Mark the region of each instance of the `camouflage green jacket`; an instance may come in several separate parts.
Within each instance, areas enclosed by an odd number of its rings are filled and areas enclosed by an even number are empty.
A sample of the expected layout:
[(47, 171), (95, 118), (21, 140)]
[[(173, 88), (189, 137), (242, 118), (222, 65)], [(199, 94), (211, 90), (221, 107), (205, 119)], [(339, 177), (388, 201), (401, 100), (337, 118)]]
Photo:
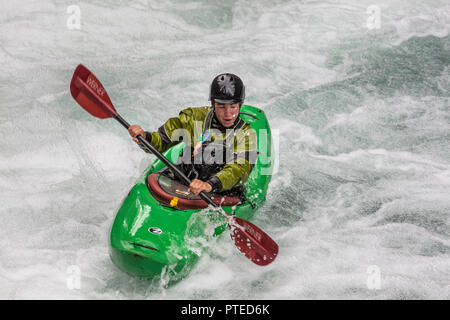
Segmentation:
[[(208, 178), (207, 182), (213, 186), (213, 191), (218, 192), (229, 190), (243, 184), (247, 180), (256, 161), (257, 153), (257, 145), (256, 134), (249, 124), (239, 118), (230, 129), (221, 126), (214, 114), (214, 110), (210, 106), (204, 107), (189, 108), (182, 110), (177, 117), (171, 118), (155, 132), (146, 132), (146, 140), (152, 144), (159, 152), (163, 152), (182, 141), (192, 150), (198, 149), (195, 157), (191, 153), (186, 159), (183, 154), (183, 161), (192, 161), (203, 166), (213, 165), (216, 169), (214, 174)], [(140, 145), (144, 151), (149, 152), (144, 146)]]

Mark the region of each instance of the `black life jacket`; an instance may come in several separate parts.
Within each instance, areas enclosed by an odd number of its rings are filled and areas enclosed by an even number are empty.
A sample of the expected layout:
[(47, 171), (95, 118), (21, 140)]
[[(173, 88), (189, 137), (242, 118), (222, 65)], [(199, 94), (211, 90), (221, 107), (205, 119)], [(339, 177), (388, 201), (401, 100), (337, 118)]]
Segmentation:
[[(235, 134), (245, 123), (241, 118), (238, 118), (235, 123), (231, 128), (226, 128), (222, 125), (216, 117), (215, 113), (212, 109), (206, 119), (201, 139), (205, 139), (201, 143), (201, 145), (194, 156), (195, 145), (186, 146), (178, 161), (177, 165), (191, 180), (195, 179), (199, 179), (206, 182), (211, 176), (219, 172), (225, 167), (226, 163), (234, 159), (234, 151), (232, 146)], [(227, 133), (227, 129), (229, 132), (225, 140), (221, 140), (216, 142), (209, 132), (212, 129), (218, 130), (223, 134)]]

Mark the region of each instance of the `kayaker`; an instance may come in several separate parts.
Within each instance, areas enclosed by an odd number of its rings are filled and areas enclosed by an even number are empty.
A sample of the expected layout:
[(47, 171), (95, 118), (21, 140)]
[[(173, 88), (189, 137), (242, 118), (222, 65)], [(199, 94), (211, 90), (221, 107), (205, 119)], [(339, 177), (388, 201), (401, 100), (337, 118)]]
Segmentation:
[(239, 117), (240, 108), (245, 100), (245, 86), (239, 77), (230, 73), (224, 73), (215, 77), (211, 83), (209, 99), (212, 106), (186, 108), (176, 117), (171, 118), (155, 132), (144, 131), (140, 125), (130, 125), (129, 132), (135, 142), (137, 142), (144, 151), (149, 152), (137, 139), (137, 135), (141, 135), (159, 151), (163, 152), (181, 141), (185, 142), (186, 146), (178, 164), (180, 168), (192, 181), (188, 190), (195, 195), (203, 191), (221, 193), (243, 192), (242, 184), (247, 180), (256, 160), (257, 154), (256, 134), (248, 124)]

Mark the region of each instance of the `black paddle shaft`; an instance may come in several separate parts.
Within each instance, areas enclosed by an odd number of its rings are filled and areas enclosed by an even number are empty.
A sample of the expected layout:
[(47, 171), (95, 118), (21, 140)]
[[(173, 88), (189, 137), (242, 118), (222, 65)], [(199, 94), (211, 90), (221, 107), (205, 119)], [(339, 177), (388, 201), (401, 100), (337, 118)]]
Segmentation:
[[(176, 175), (189, 186), (191, 182), (190, 179), (181, 171), (157, 150), (146, 140), (139, 134), (136, 138), (147, 148), (159, 159)], [(199, 193), (200, 197), (208, 203), (215, 207), (220, 207), (215, 202), (202, 191)], [(128, 130), (130, 126), (129, 123), (118, 114), (114, 118), (120, 123)]]

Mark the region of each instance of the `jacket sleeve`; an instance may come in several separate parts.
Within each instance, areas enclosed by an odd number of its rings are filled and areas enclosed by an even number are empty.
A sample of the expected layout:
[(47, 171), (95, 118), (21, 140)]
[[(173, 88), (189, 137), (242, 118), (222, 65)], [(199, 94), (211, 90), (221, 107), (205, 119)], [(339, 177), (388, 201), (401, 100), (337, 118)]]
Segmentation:
[[(154, 146), (159, 152), (163, 152), (183, 140), (183, 141), (190, 140), (191, 133), (190, 132), (192, 129), (193, 113), (192, 108), (188, 108), (181, 111), (177, 117), (173, 117), (166, 121), (156, 132), (152, 132), (146, 131), (145, 136), (146, 140)], [(143, 144), (139, 143), (139, 145), (145, 152), (150, 153), (150, 151)]]
[(257, 156), (257, 148), (256, 133), (249, 126), (248, 129), (244, 131), (243, 135), (238, 139), (234, 149), (234, 158), (226, 164), (223, 169), (213, 176), (208, 182), (213, 186), (213, 190), (217, 192), (229, 190), (246, 182), (256, 162)]

